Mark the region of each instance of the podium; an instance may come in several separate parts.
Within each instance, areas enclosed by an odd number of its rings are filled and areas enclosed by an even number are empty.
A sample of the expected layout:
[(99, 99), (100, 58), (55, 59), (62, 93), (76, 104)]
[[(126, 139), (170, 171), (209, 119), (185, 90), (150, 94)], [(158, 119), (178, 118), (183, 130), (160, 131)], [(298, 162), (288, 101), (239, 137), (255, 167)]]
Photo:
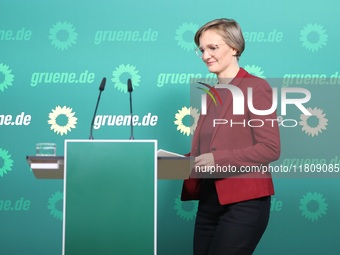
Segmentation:
[(157, 216), (155, 212), (157, 197), (156, 150), (157, 146), (156, 141), (65, 141), (64, 206), (63, 255), (124, 254), (156, 254), (156, 232)]
[[(122, 255), (139, 254), (157, 254), (157, 180), (160, 174), (165, 179), (183, 179), (188, 177), (190, 173), (190, 160), (186, 158), (157, 158), (157, 140), (65, 140), (64, 157), (26, 157), (36, 177), (43, 179), (59, 179), (63, 175), (64, 183), (63, 255), (118, 254)], [(172, 169), (173, 173), (167, 173)], [(163, 162), (159, 164), (157, 160)], [(157, 169), (158, 164), (161, 169)]]

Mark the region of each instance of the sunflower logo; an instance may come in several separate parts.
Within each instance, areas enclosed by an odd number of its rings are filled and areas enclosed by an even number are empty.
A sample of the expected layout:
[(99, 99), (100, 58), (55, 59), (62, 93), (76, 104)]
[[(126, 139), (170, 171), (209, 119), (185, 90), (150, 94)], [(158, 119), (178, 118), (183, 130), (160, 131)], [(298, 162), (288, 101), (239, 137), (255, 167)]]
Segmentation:
[[(50, 129), (54, 131), (56, 133), (61, 135), (61, 136), (68, 133), (71, 129), (72, 128), (76, 128), (77, 120), (76, 116), (74, 118), (75, 113), (71, 111), (73, 109), (65, 106), (62, 107), (58, 106), (54, 109), (53, 108), (51, 113), (49, 113), (49, 117), (48, 124), (52, 124)], [(63, 116), (67, 118), (67, 123), (64, 125), (58, 125), (57, 120), (58, 116), (59, 117)]]
[[(325, 112), (324, 114), (322, 109), (319, 109), (315, 107), (314, 109), (310, 108), (306, 109), (313, 115), (307, 115), (301, 114), (300, 117), (301, 121), (299, 123), (302, 127), (302, 131), (303, 131), (307, 134), (312, 136), (312, 137), (316, 136), (324, 130), (326, 130), (326, 127), (328, 123), (328, 119), (324, 117), (326, 116)], [(308, 122), (309, 118), (316, 118), (318, 121), (317, 125), (313, 126), (309, 125)]]
[(141, 78), (141, 76), (137, 73), (140, 71), (136, 70), (136, 67), (128, 64), (126, 65), (121, 64), (120, 66), (115, 69), (112, 73), (112, 77), (111, 81), (114, 83), (114, 87), (118, 89), (118, 90), (122, 92), (127, 93), (127, 79), (123, 82), (121, 81), (121, 77), (126, 73), (127, 75), (131, 80), (133, 87), (134, 88), (139, 85)]
[(48, 204), (47, 208), (50, 210), (50, 214), (56, 219), (62, 220), (63, 218), (63, 212), (62, 210), (58, 210), (56, 205), (60, 200), (62, 203), (63, 199), (63, 193), (56, 191), (48, 200)]
[(58, 49), (63, 51), (67, 49), (77, 42), (76, 41), (78, 36), (78, 35), (75, 31), (75, 29), (71, 23), (65, 22), (57, 22), (49, 31), (49, 39), (50, 39), (53, 46)]
[(11, 160), (11, 156), (8, 152), (8, 151), (1, 148), (0, 149), (0, 163), (2, 162), (2, 165), (0, 164), (0, 177), (4, 177), (3, 176), (8, 173), (7, 172), (12, 170), (13, 162), (12, 158)]
[(327, 213), (328, 205), (325, 201), (326, 200), (323, 196), (322, 194), (315, 192), (313, 193), (309, 192), (305, 195), (304, 195), (302, 199), (300, 199), (300, 204), (299, 208), (303, 216), (308, 220), (313, 221), (313, 222), (317, 220)]
[(300, 32), (300, 41), (302, 42), (302, 46), (306, 49), (310, 51), (315, 52), (317, 51), (327, 44), (328, 36), (325, 29), (324, 29), (322, 25), (308, 23)]
[(267, 78), (263, 75), (264, 71), (261, 70), (261, 67), (254, 65), (246, 65), (245, 68), (245, 70), (251, 74), (261, 78)]
[[(0, 63), (0, 78), (4, 77), (2, 78), (4, 79), (0, 79), (0, 91), (3, 92), (6, 88), (7, 90), (8, 86), (12, 86), (13, 85), (14, 75), (10, 73), (13, 71), (9, 69), (9, 66), (2, 63)], [(1, 74), (2, 72), (2, 76)]]
[(192, 33), (192, 36), (189, 38), (193, 38), (194, 36), (194, 35), (198, 29), (198, 25), (193, 23), (184, 23), (176, 30), (176, 34), (175, 39), (177, 41), (177, 45), (183, 49), (189, 51), (194, 50), (195, 48), (195, 44), (191, 39), (190, 42), (189, 42), (184, 39), (184, 37), (186, 33)]
[[(177, 125), (177, 130), (180, 130), (181, 133), (188, 136), (193, 134), (196, 128), (199, 117), (199, 113), (197, 108), (191, 108), (193, 107), (188, 108), (186, 107), (182, 107), (182, 109), (178, 111), (175, 115), (176, 120), (174, 122), (175, 125)], [(187, 116), (191, 116), (193, 119), (193, 123), (191, 126), (187, 126), (183, 124), (183, 118)]]
[(185, 204), (191, 203), (191, 208), (188, 210), (184, 208), (184, 202), (181, 201), (180, 196), (177, 196), (175, 200), (175, 204), (174, 208), (176, 212), (177, 215), (182, 219), (187, 221), (192, 220), (194, 219), (197, 212), (198, 207), (198, 203), (193, 201), (187, 202)]

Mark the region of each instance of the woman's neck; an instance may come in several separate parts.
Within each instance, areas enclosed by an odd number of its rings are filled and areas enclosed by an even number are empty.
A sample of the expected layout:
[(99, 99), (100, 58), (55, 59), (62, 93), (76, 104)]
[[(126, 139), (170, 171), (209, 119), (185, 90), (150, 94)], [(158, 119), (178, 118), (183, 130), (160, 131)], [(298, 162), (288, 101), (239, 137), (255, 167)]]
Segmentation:
[(235, 65), (231, 66), (230, 66), (223, 72), (217, 75), (218, 80), (219, 84), (228, 84), (232, 79), (236, 77), (237, 73), (238, 73), (240, 68), (238, 64)]

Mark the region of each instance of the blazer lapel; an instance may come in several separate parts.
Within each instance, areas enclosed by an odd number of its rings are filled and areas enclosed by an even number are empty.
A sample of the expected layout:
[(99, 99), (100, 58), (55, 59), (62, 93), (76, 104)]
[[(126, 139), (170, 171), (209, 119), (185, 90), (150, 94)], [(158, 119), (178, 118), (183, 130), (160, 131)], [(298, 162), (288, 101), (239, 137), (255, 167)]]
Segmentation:
[[(200, 114), (196, 129), (195, 129), (192, 141), (192, 147), (191, 154), (196, 155), (198, 155), (199, 151), (199, 138), (200, 130), (205, 119), (205, 115)], [(208, 98), (207, 96), (207, 110), (210, 106), (211, 108), (212, 101), (209, 96)]]
[[(229, 114), (227, 114), (230, 109), (232, 102), (233, 99), (232, 94), (229, 90), (228, 92), (223, 103), (223, 105), (220, 113), (218, 117), (220, 119), (226, 119), (228, 115)], [(230, 82), (230, 84), (238, 87), (241, 83), (241, 81), (247, 73), (243, 68), (240, 68), (239, 72), (238, 73), (234, 79)], [(212, 143), (221, 125), (218, 125), (214, 128), (212, 137), (211, 142)]]
[[(231, 105), (232, 100), (232, 96), (231, 93), (227, 93), (227, 96), (225, 98), (225, 102), (224, 100), (223, 105), (220, 113), (218, 117), (218, 119), (225, 119), (227, 114), (227, 112)], [(214, 127), (211, 142), (213, 141), (221, 125), (216, 125), (218, 126)]]

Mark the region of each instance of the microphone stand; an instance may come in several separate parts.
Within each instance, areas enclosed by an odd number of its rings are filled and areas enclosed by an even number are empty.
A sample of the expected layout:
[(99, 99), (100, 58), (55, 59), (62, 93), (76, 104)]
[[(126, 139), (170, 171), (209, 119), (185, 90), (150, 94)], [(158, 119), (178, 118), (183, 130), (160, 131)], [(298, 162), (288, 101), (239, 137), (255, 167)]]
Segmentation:
[(102, 91), (104, 90), (106, 81), (106, 80), (105, 76), (102, 80), (102, 81), (100, 85), (99, 90), (100, 91), (98, 97), (94, 113), (91, 124), (90, 133), (89, 139), (91, 140), (95, 139), (93, 137), (93, 128), (95, 119), (97, 112), (98, 107), (100, 100)]
[(131, 79), (128, 79), (127, 86), (128, 88), (127, 89), (129, 93), (130, 110), (130, 140), (134, 140), (133, 129), (133, 118), (132, 101), (132, 93), (133, 89)]

